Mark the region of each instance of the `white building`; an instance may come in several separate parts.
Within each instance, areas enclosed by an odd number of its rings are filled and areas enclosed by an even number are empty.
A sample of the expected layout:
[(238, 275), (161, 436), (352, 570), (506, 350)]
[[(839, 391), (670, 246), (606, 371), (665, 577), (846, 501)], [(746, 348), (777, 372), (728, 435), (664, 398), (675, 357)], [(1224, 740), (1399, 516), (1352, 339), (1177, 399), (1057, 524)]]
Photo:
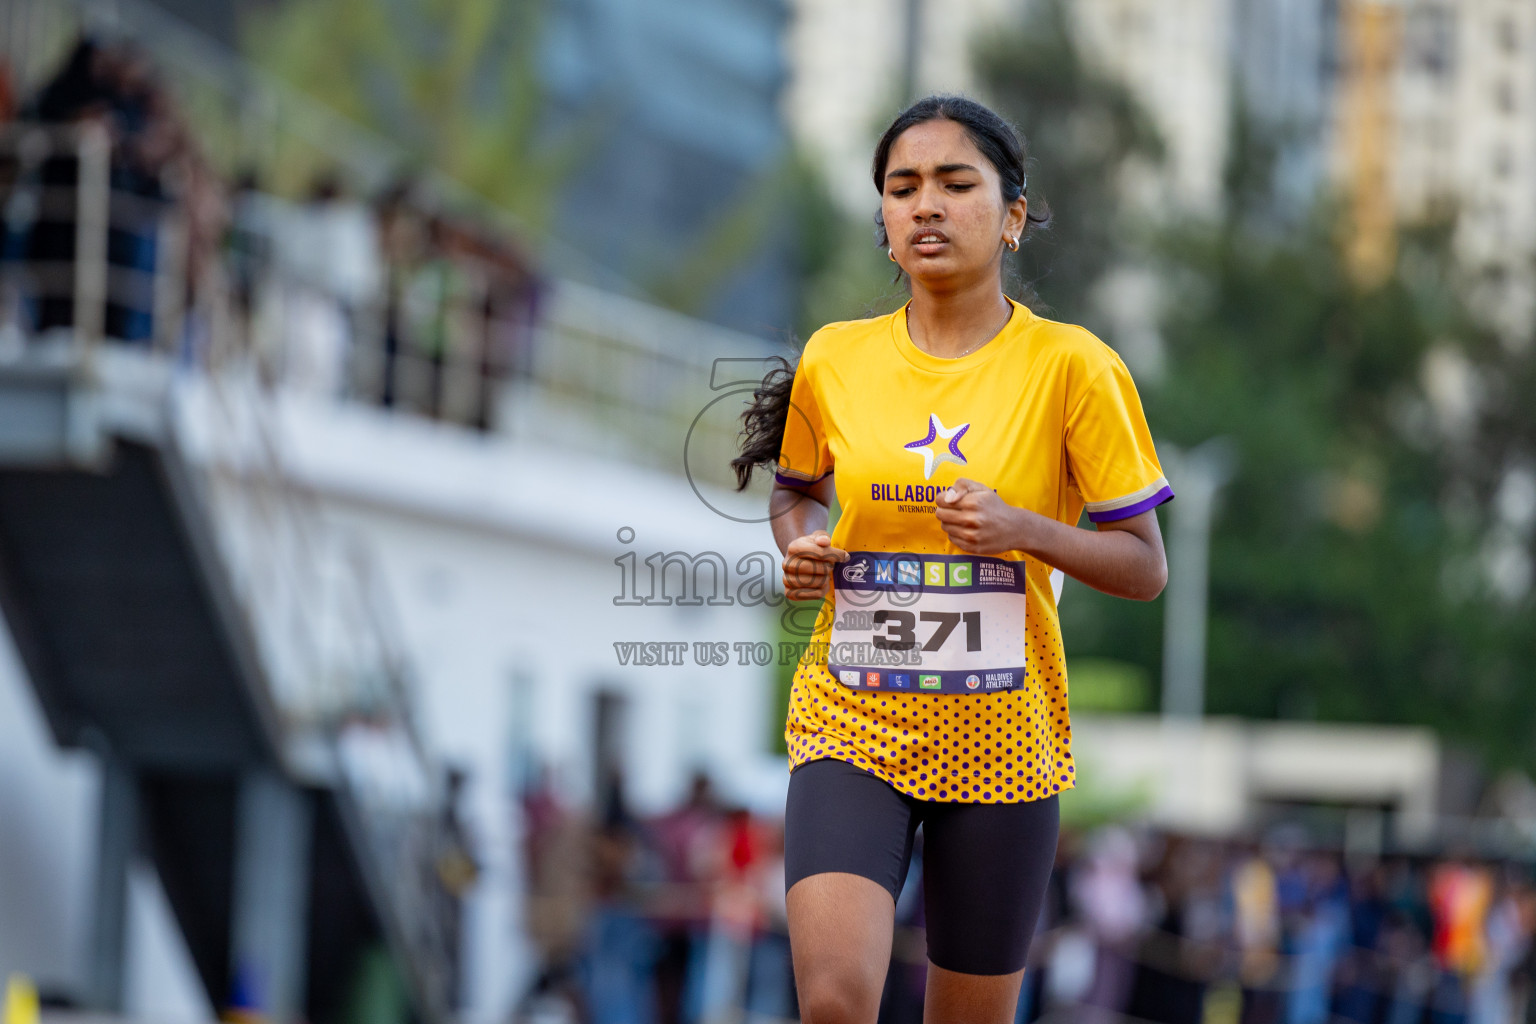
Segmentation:
[[(656, 814), (681, 799), (691, 771), (707, 770), (724, 798), (770, 815), (781, 809), (789, 773), (772, 740), (783, 724), (773, 697), (774, 666), (760, 664), (758, 644), (777, 640), (781, 607), (741, 600), (740, 585), (758, 569), (751, 555), (778, 552), (765, 522), (734, 522), (710, 511), (683, 478), (536, 442), (487, 437), (379, 409), (293, 400), (280, 405), (276, 422), (288, 478), (307, 492), (328, 537), (368, 554), (403, 649), (415, 670), (415, 698), (426, 742), (443, 761), (469, 772), (463, 814), (483, 870), (466, 903), (467, 1019), (504, 1021), (533, 967), (521, 936), (522, 873), (517, 786), (530, 763), (546, 767), (569, 807), (590, 805), (601, 764), (622, 770), (631, 811)], [(84, 982), (101, 772), (94, 756), (56, 748), (4, 626), (0, 626), (0, 817), (6, 824), (0, 859), (0, 968), (27, 973), (49, 991), (76, 991)], [(131, 877), (126, 1010), (141, 1019), (183, 1024), (213, 1017), (153, 867), (145, 861)], [(218, 491), (218, 518), (231, 523), (268, 504), (250, 487)], [(183, 385), (191, 452), (210, 401), (194, 381)], [(616, 645), (667, 644), (667, 664), (645, 664)], [(707, 567), (713, 552), (731, 569), (730, 580), (716, 580)], [(724, 644), (725, 664), (700, 664), (698, 644), (708, 644), (706, 663)], [(723, 509), (730, 500), (705, 486), (700, 491)], [(693, 600), (690, 562), (703, 562)]]
[[(984, 97), (971, 62), (972, 47), (988, 33), (1024, 26), (1034, 0), (796, 0), (787, 43), (791, 76), (786, 92), (787, 118), (794, 137), (819, 163), (839, 200), (850, 213), (866, 216), (876, 203), (868, 171), (873, 146), (885, 124), (900, 110), (904, 85), (910, 81), (914, 96), (943, 91)], [(1073, 0), (1074, 23), (1086, 55), (1103, 71), (1124, 80), (1144, 102), (1169, 146), (1166, 179), (1151, 199), (1172, 202), (1181, 210), (1210, 213), (1219, 199), (1226, 144), (1228, 96), (1228, 0)]]
[[(1384, 197), (1399, 223), (1416, 224), (1457, 211), (1456, 253), (1476, 283), (1478, 306), (1512, 346), (1527, 344), (1536, 321), (1536, 117), (1536, 5), (1522, 0), (1067, 0), (1080, 47), (1097, 68), (1128, 85), (1155, 121), (1168, 148), (1164, 170), (1142, 205), (1207, 216), (1218, 211), (1235, 102), (1280, 141), (1274, 180), (1282, 211), (1303, 215), (1325, 188), (1347, 192), (1364, 159), (1384, 162)], [(787, 120), (798, 143), (819, 163), (845, 210), (864, 218), (876, 203), (867, 175), (877, 133), (901, 106), (902, 90), (980, 92), (971, 63), (971, 48), (984, 34), (1023, 25), (1035, 0), (795, 0), (788, 46)], [(1370, 8), (1384, 14), (1389, 77), (1377, 115), (1385, 119), (1380, 153), (1364, 146), (1352, 121), (1350, 18)]]
[(1457, 129), (1448, 146), (1456, 155), (1455, 190), (1460, 216), (1456, 241), (1460, 257), (1478, 281), (1478, 302), (1509, 346), (1528, 347), (1536, 330), (1536, 7), (1524, 0), (1465, 0), (1455, 6), (1457, 54), (1456, 109), (1449, 122)]
[[(1357, 0), (1339, 5), (1315, 0), (1235, 0), (1234, 68), (1241, 94), (1256, 119), (1283, 140), (1276, 182), (1293, 213), (1302, 211), (1323, 187), (1348, 191), (1362, 160), (1382, 161), (1384, 198), (1399, 225), (1415, 225), (1456, 216), (1456, 253), (1472, 281), (1477, 308), (1512, 347), (1530, 343), (1536, 313), (1536, 106), (1536, 8), (1524, 0)], [(1360, 14), (1376, 15), (1386, 29), (1378, 42), (1389, 68), (1377, 115), (1386, 121), (1378, 152), (1360, 145), (1359, 108), (1351, 106), (1351, 76), (1358, 73), (1363, 52), (1349, 25)]]
[(1220, 836), (1265, 826), (1265, 815), (1277, 806), (1295, 803), (1328, 805), (1370, 821), (1376, 848), (1387, 842), (1419, 843), (1436, 835), (1442, 757), (1436, 736), (1423, 728), (1286, 722), (1257, 722), (1215, 717), (1190, 722), (1146, 716), (1075, 716), (1073, 749), (1079, 763), (1081, 797), (1137, 803), (1145, 819), (1175, 831)]
[(970, 47), (982, 31), (1020, 18), (1024, 0), (948, 0), (941, 6), (931, 0), (792, 0), (792, 17), (785, 44), (790, 75), (785, 91), (786, 119), (793, 137), (823, 171), (837, 200), (851, 216), (870, 217), (879, 203), (869, 176), (872, 152), (879, 135), (904, 105), (904, 89), (910, 84), (915, 96), (938, 92), (977, 93), (977, 85), (971, 65)]
[(1072, 0), (1073, 21), (1080, 47), (1101, 73), (1123, 82), (1153, 119), (1167, 147), (1160, 186), (1150, 197), (1154, 210), (1165, 208), (1182, 214), (1215, 215), (1220, 209), (1230, 116), (1230, 0)]

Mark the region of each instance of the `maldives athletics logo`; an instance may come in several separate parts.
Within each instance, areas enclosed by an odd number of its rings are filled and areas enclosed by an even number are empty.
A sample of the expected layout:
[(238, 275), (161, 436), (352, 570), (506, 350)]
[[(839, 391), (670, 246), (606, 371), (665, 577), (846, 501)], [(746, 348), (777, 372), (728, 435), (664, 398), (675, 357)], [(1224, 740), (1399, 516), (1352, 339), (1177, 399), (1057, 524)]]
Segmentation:
[[(905, 449), (922, 456), (924, 463), (924, 480), (931, 479), (935, 470), (941, 465), (947, 462), (963, 466), (968, 462), (959, 447), (959, 442), (971, 426), (968, 422), (947, 430), (936, 414), (931, 413), (926, 435), (918, 440), (902, 445)], [(934, 448), (935, 441), (948, 441), (947, 447)]]

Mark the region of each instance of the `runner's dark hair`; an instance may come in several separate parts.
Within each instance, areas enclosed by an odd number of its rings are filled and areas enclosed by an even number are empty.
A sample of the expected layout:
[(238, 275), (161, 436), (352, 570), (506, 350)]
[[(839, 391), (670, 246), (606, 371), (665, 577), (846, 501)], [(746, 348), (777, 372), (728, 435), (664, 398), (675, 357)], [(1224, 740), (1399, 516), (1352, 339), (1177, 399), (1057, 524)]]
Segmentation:
[[(913, 104), (896, 117), (877, 142), (871, 170), (876, 191), (883, 194), (885, 172), (892, 145), (907, 129), (936, 120), (950, 120), (960, 125), (999, 175), (1002, 195), (1005, 204), (1027, 196), (1026, 151), (1021, 137), (1011, 124), (983, 104), (959, 95), (931, 95)], [(795, 369), (786, 359), (778, 358), (779, 365), (770, 370), (754, 393), (752, 405), (743, 413), (740, 452), (731, 462), (740, 491), (749, 485), (754, 468), (776, 465), (788, 416)], [(1043, 200), (1029, 203), (1025, 236), (1048, 226), (1052, 215)], [(889, 244), (883, 216), (877, 210), (875, 241), (882, 249)]]
[[(1006, 205), (1022, 197), (1028, 198), (1025, 147), (1020, 135), (1010, 123), (989, 108), (974, 100), (958, 95), (931, 95), (918, 101), (897, 116), (877, 143), (871, 169), (873, 182), (878, 193), (883, 194), (885, 177), (890, 151), (897, 139), (907, 130), (918, 125), (938, 120), (949, 120), (961, 125), (971, 140), (999, 174), (1002, 197)], [(1048, 206), (1042, 200), (1029, 203), (1025, 236), (1048, 226), (1051, 218)], [(876, 212), (876, 245), (885, 248), (889, 243), (882, 215)]]
[(748, 486), (755, 467), (776, 465), (781, 446), (790, 406), (790, 395), (795, 372), (794, 366), (784, 357), (773, 357), (778, 365), (769, 370), (754, 392), (752, 405), (742, 414), (743, 425), (739, 454), (730, 462), (736, 477), (738, 492)]

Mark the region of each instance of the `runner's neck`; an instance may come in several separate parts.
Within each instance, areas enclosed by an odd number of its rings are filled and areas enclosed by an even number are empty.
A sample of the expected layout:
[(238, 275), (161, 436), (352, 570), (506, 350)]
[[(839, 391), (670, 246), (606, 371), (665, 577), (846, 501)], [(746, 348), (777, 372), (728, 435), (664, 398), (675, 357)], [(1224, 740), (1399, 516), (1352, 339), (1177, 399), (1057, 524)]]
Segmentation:
[(908, 335), (920, 349), (938, 358), (960, 358), (977, 350), (997, 336), (1011, 318), (1012, 305), (993, 280), (986, 285), (953, 293), (937, 294), (916, 289), (905, 311)]

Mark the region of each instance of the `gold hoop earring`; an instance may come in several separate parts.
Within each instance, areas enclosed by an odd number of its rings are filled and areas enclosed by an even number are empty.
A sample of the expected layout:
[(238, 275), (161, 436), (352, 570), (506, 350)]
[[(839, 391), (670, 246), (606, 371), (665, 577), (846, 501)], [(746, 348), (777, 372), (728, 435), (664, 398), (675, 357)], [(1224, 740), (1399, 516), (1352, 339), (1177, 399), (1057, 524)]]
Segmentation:
[(897, 262), (892, 248), (888, 248), (888, 257), (892, 263)]

